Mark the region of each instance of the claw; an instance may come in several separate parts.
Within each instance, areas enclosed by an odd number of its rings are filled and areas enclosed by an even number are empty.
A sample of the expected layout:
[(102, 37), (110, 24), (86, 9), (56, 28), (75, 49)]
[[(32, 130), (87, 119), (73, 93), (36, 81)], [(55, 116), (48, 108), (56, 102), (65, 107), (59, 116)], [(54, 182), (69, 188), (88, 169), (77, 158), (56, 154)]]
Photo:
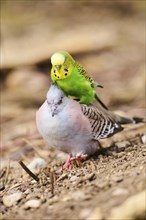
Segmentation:
[(68, 169), (72, 166), (72, 162), (76, 161), (79, 166), (82, 159), (86, 159), (88, 155), (79, 155), (75, 157), (72, 157), (72, 155), (69, 155), (69, 157), (63, 167), (63, 169)]
[(72, 164), (71, 163), (72, 159), (72, 155), (69, 155), (68, 159), (67, 160), (63, 166), (63, 171), (65, 169), (69, 169), (70, 168)]
[(57, 173), (61, 173), (63, 170), (67, 169), (71, 169), (72, 168), (72, 164), (73, 162), (77, 162), (78, 167), (79, 166), (81, 162), (82, 159), (85, 159), (89, 156), (85, 154), (84, 156), (84, 154), (80, 155), (74, 157), (70, 154), (67, 160), (61, 169), (58, 170)]

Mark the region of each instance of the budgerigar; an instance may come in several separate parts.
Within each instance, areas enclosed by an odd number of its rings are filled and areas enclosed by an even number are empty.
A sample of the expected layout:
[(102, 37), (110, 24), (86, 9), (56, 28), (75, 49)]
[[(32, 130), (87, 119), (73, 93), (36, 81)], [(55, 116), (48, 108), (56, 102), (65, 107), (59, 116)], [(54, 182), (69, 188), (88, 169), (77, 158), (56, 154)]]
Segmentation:
[(95, 84), (101, 87), (99, 84), (95, 83), (93, 79), (91, 78), (83, 67), (83, 66), (76, 62), (73, 58), (68, 52), (64, 51), (61, 51), (54, 53), (51, 58), (52, 67), (51, 72), (51, 78), (53, 82), (57, 83), (58, 87), (62, 89), (64, 93), (68, 96), (72, 96), (80, 99), (80, 103), (88, 105), (93, 103), (94, 99), (97, 99), (100, 104), (106, 109), (108, 109), (107, 108), (104, 103), (100, 100), (95, 91)]
[(72, 158), (82, 158), (87, 155), (91, 155), (95, 153), (98, 148), (98, 140), (109, 137), (122, 130), (123, 129), (121, 125), (123, 123), (129, 123), (133, 122), (133, 119), (118, 116), (113, 113), (106, 110), (99, 106), (99, 108), (92, 105), (90, 106), (85, 105), (78, 102), (65, 96), (62, 90), (61, 90), (55, 85), (51, 85), (51, 86), (47, 94), (47, 98), (36, 114), (36, 119), (37, 127), (40, 133), (50, 146), (53, 146), (69, 154), (69, 158), (65, 164), (63, 168), (67, 168), (70, 166)]

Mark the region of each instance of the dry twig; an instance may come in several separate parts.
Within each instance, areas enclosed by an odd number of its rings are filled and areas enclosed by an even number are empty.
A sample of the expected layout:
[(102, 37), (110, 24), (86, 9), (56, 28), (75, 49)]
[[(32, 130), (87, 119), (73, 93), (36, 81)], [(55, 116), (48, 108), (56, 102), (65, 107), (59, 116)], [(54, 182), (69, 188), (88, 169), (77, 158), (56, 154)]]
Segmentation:
[(37, 176), (33, 173), (32, 172), (29, 168), (28, 170), (28, 167), (21, 161), (19, 161), (19, 163), (24, 170), (35, 180), (38, 182), (39, 180), (38, 176)]
[(50, 175), (51, 189), (51, 194), (54, 195), (54, 187), (55, 177), (54, 172), (50, 171)]

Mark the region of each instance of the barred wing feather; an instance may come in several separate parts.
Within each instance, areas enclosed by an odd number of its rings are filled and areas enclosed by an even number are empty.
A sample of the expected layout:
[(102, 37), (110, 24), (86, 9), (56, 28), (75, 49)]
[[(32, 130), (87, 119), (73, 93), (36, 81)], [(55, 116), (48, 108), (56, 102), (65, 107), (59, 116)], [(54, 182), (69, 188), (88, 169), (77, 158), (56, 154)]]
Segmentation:
[(115, 116), (108, 112), (100, 110), (101, 109), (93, 106), (88, 106), (83, 104), (81, 107), (83, 113), (89, 120), (91, 126), (93, 137), (95, 140), (107, 138), (122, 130), (124, 130), (123, 129), (119, 122), (116, 121), (116, 116), (115, 118), (113, 117)]

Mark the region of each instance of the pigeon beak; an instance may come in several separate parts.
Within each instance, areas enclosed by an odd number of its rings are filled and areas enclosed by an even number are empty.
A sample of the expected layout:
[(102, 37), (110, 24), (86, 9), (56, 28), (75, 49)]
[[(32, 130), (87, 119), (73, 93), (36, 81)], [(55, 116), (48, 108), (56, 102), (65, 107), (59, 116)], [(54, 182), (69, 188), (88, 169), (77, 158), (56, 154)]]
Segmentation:
[(52, 105), (51, 108), (51, 113), (52, 117), (54, 117), (56, 113), (56, 106)]

